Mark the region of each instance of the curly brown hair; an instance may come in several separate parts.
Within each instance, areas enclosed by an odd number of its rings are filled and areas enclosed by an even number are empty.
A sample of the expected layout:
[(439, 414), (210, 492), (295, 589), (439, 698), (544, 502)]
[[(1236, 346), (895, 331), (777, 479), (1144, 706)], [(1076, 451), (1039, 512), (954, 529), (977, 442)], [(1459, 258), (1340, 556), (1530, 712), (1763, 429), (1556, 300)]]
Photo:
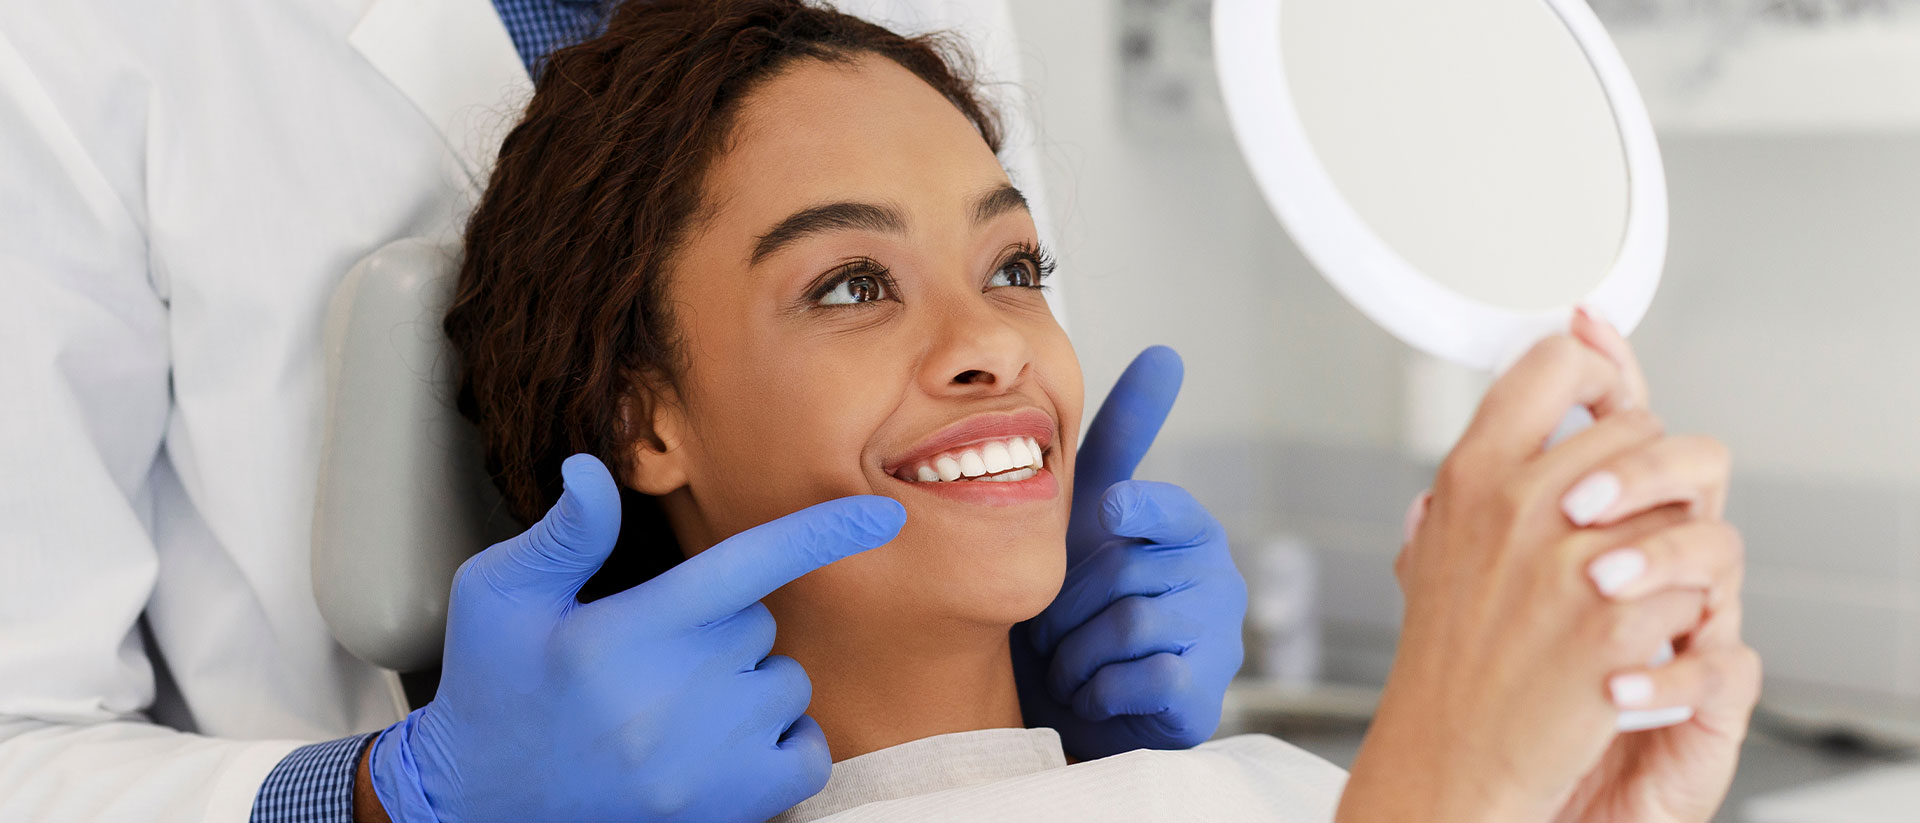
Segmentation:
[[(467, 226), (457, 289), (443, 326), (457, 354), (459, 407), (479, 428), (489, 469), (512, 515), (530, 524), (559, 498), (561, 461), (574, 452), (592, 453), (623, 477), (633, 436), (623, 426), (623, 409), (646, 388), (643, 378), (671, 380), (682, 369), (662, 292), (675, 252), (701, 214), (704, 176), (725, 146), (740, 99), (797, 59), (848, 62), (866, 54), (887, 58), (914, 73), (959, 108), (997, 154), (1002, 144), (996, 117), (981, 98), (964, 54), (941, 35), (911, 37), (804, 0), (669, 0), (625, 3), (616, 10), (604, 35), (550, 55), (522, 121), (506, 136), (488, 186)], [(636, 512), (628, 511), (661, 523), (657, 510)]]

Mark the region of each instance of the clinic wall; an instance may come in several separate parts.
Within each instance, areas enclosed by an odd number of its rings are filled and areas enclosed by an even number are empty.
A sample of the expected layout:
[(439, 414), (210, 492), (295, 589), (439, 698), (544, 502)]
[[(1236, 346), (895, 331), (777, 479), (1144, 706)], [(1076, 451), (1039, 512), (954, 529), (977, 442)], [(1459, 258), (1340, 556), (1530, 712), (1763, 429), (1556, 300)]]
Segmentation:
[(1713, 432), (1733, 448), (1737, 471), (1728, 516), (1744, 530), (1749, 552), (1747, 628), (1779, 685), (1776, 698), (1811, 698), (1808, 686), (1830, 686), (1866, 706), (1887, 693), (1898, 697), (1890, 711), (1907, 725), (1920, 726), (1920, 380), (1920, 277), (1920, 133), (1737, 134), (1680, 132), (1664, 134), (1674, 216), (1668, 280), (1637, 337), (1658, 402), (1673, 429)]
[[(1869, 706), (1920, 725), (1920, 323), (1920, 277), (1920, 134), (1800, 134), (1663, 133), (1674, 217), (1667, 279), (1636, 339), (1660, 409), (1672, 430), (1710, 432), (1733, 447), (1737, 471), (1730, 512), (1750, 543), (1748, 633), (1767, 660), (1770, 698)], [(1038, 122), (1065, 294), (1087, 380), (1089, 413), (1135, 351), (1153, 342), (1173, 345), (1186, 357), (1189, 377), (1180, 402), (1143, 474), (1188, 485), (1226, 522), (1244, 566), (1277, 534), (1299, 536), (1317, 551), (1328, 676), (1374, 683), (1386, 674), (1400, 612), (1391, 567), (1405, 505), (1431, 475), (1432, 461), (1401, 449), (1405, 349), (1350, 308), (1314, 274), (1269, 216), (1225, 132), (1201, 123), (1142, 132), (1122, 124), (1116, 41), (1120, 1), (1048, 0), (1015, 4), (1033, 116)]]
[[(1172, 345), (1189, 361), (1186, 396), (1166, 434), (1171, 441), (1299, 431), (1347, 442), (1374, 442), (1392, 436), (1398, 424), (1397, 344), (1341, 301), (1276, 230), (1230, 139), (1217, 123), (1165, 128), (1145, 136), (1120, 126), (1115, 55), (1115, 3), (1110, 0), (1050, 0), (1015, 4), (1015, 17), (1024, 40), (1028, 111), (1037, 120), (1063, 280), (1070, 279), (1068, 308), (1086, 374), (1090, 410), (1138, 349), (1157, 342)], [(1295, 398), (1331, 384), (1341, 384), (1334, 397), (1298, 402)]]

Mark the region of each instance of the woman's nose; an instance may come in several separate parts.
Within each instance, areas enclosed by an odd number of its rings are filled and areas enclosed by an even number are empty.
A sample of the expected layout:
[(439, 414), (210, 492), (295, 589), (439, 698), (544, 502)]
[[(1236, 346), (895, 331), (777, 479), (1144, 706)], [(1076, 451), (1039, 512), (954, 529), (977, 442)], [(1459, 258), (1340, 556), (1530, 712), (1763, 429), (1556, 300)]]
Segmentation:
[(956, 307), (943, 315), (931, 338), (934, 342), (922, 372), (922, 379), (928, 392), (937, 396), (1004, 393), (1016, 386), (1032, 362), (1032, 349), (1025, 334), (988, 305)]

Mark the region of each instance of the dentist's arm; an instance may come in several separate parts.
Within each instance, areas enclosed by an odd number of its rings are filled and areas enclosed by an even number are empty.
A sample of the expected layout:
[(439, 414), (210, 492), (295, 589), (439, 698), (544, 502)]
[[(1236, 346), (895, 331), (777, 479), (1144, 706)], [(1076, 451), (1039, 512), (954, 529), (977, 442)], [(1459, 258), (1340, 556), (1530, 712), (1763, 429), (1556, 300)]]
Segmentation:
[(379, 735), (364, 763), (379, 808), (360, 791), (356, 819), (432, 823), (556, 820), (763, 821), (821, 790), (832, 765), (823, 733), (805, 711), (812, 695), (807, 675), (792, 658), (770, 654), (776, 626), (760, 598), (812, 570), (890, 541), (905, 522), (904, 508), (890, 499), (865, 495), (826, 502), (739, 534), (628, 590), (584, 605), (575, 596), (611, 553), (619, 531), (620, 507), (615, 483), (599, 460), (577, 454), (562, 465), (566, 491), (545, 518), (525, 533), (474, 556), (461, 567), (452, 590), (442, 677), (435, 699)]
[[(142, 188), (151, 90), (136, 72), (48, 70), (38, 59), (49, 53), (120, 54), (125, 48), (90, 24), (90, 5), (31, 8), (8, 3), (0, 9), (0, 235), (0, 545), (0, 820), (244, 821), (264, 775), (299, 742), (225, 739), (185, 733), (152, 722), (156, 671), (142, 618), (163, 567), (152, 537), (157, 510), (179, 518), (178, 479), (161, 445), (171, 413), (167, 296), (151, 270)], [(62, 102), (120, 100), (112, 107), (62, 107)], [(252, 614), (247, 605), (229, 601), (233, 614)]]
[(1042, 614), (1014, 628), (1012, 640), (1021, 703), (1029, 724), (1053, 726), (1076, 758), (1090, 759), (1138, 748), (1186, 748), (1207, 740), (1218, 726), (1226, 688), (1243, 660), (1241, 627), (1246, 607), (1246, 585), (1234, 565), (1220, 524), (1177, 485), (1130, 480), (1171, 409), (1182, 378), (1181, 360), (1171, 349), (1158, 345), (1142, 352), (1122, 375), (1091, 424), (1077, 458), (1073, 510), (1068, 536), (1068, 572), (1061, 592)]

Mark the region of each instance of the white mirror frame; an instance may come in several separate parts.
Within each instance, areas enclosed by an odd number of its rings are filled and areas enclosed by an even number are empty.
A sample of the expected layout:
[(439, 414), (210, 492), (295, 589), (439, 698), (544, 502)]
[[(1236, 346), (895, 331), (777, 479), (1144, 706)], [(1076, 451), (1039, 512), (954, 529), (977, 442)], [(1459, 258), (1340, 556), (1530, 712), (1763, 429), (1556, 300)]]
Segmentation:
[[(1233, 132), (1264, 197), (1306, 257), (1339, 292), (1368, 317), (1410, 345), (1441, 358), (1492, 371), (1501, 370), (1538, 339), (1566, 328), (1572, 306), (1540, 312), (1522, 312), (1489, 305), (1444, 287), (1415, 268), (1367, 225), (1338, 189), (1315, 154), (1292, 99), (1278, 37), (1283, 0), (1215, 0), (1212, 21), (1216, 69)], [(1601, 283), (1578, 303), (1628, 334), (1643, 316), (1659, 283), (1667, 247), (1668, 207), (1664, 171), (1651, 120), (1622, 58), (1595, 15), (1583, 0), (1533, 0), (1545, 3), (1563, 22), (1593, 68), (1614, 113), (1628, 174), (1628, 220), (1614, 264)]]

